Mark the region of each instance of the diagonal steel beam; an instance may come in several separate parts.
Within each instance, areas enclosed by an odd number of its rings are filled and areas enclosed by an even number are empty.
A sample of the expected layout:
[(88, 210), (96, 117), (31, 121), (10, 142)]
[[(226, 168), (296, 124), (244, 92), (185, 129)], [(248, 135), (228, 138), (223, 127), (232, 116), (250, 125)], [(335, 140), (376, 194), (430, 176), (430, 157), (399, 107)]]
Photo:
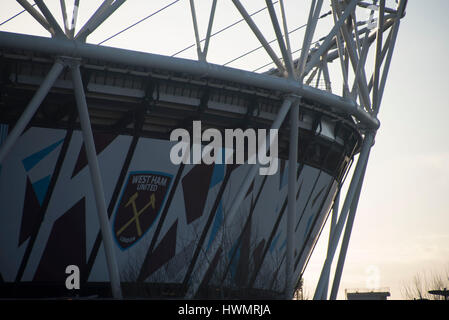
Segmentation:
[[(386, 82), (386, 78), (387, 78), (393, 53), (399, 29), (401, 17), (402, 17), (405, 11), (407, 0), (400, 0), (398, 8), (398, 15), (394, 24), (392, 30), (390, 34), (391, 38), (388, 43), (389, 47), (388, 54), (384, 65), (383, 72), (380, 85), (378, 103), (380, 107), (382, 99), (385, 86)], [(380, 111), (378, 107), (377, 112)]]
[(5, 141), (2, 143), (0, 150), (0, 164), (11, 149), (26, 127), (31, 120), (37, 110), (53, 85), (56, 80), (64, 68), (62, 61), (57, 60), (54, 64), (36, 92), (32, 99), (29, 103)]
[(194, 29), (195, 38), (196, 44), (197, 54), (198, 60), (203, 61), (203, 55), (201, 47), (199, 34), (197, 18), (196, 17), (196, 13), (195, 9), (194, 0), (190, 0), (189, 2), (190, 4), (192, 20), (193, 25)]
[(16, 0), (30, 15), (48, 31), (53, 37), (55, 34), (55, 32), (51, 26), (42, 14), (38, 11), (31, 5), (29, 4), (27, 0)]
[(331, 30), (324, 40), (320, 47), (315, 51), (311, 57), (309, 62), (307, 63), (305, 68), (303, 74), (307, 74), (320, 60), (320, 57), (327, 51), (328, 51), (332, 43), (333, 38), (335, 37), (337, 33), (340, 29), (342, 25), (349, 16), (353, 11), (359, 0), (352, 0), (346, 8), (344, 12), (338, 21)]
[(366, 135), (363, 144), (348, 190), (345, 199), (343, 206), (340, 213), (338, 221), (335, 227), (331, 245), (324, 263), (314, 296), (314, 300), (321, 299), (326, 283), (326, 276), (330, 271), (333, 259), (344, 227), (349, 213), (350, 208), (356, 195), (359, 182), (361, 180), (368, 160), (372, 145), (374, 141), (375, 132), (369, 131)]
[(318, 88), (320, 83), (322, 72), (322, 67), (320, 67), (319, 70), (316, 81), (315, 86), (317, 88)]
[[(272, 23), (276, 36), (282, 55), (284, 62), (284, 64), (287, 70), (289, 77), (294, 78), (293, 62), (291, 59), (291, 53), (287, 49), (282, 33), (272, 1), (273, 0), (266, 0), (266, 2), (269, 13)], [(286, 33), (286, 37), (288, 36)]]
[[(330, 230), (328, 242), (328, 251), (327, 249), (328, 254), (329, 254), (332, 243), (333, 236), (335, 227), (337, 222), (339, 206), (339, 202), (341, 186), (340, 185), (337, 195), (335, 196), (334, 203), (332, 209), (332, 215), (330, 225)], [(329, 283), (330, 273), (326, 273), (325, 285), (322, 293), (321, 300), (325, 300), (327, 299), (328, 289)]]
[[(327, 52), (327, 61), (330, 62), (338, 58), (338, 53), (336, 47), (336, 42), (334, 38), (329, 46), (329, 50)], [(383, 30), (385, 32), (393, 26), (395, 19), (391, 17), (385, 17), (387, 18), (385, 22)], [(368, 40), (370, 45), (376, 40), (377, 32), (375, 31), (376, 32), (371, 32), (370, 31)], [(360, 30), (359, 29), (359, 34), (363, 34), (370, 30), (368, 28), (364, 28)], [(311, 69), (320, 63), (319, 60), (315, 65), (311, 67)], [(386, 51), (384, 46), (383, 52), (384, 52), (384, 50), (386, 55)], [(312, 54), (316, 52), (315, 50)]]
[[(88, 31), (88, 30), (99, 17), (105, 12), (108, 7), (110, 7), (114, 0), (104, 0), (101, 4), (88, 20), (81, 28), (75, 38), (79, 38), (81, 39)], [(87, 37), (88, 36), (84, 37), (87, 38)]]
[(299, 78), (303, 81), (304, 77), (304, 70), (309, 52), (314, 33), (315, 33), (316, 27), (321, 10), (323, 2), (323, 0), (318, 0), (318, 3), (316, 3), (316, 0), (313, 0), (311, 4), (307, 25), (303, 41), (300, 58), (299, 58), (296, 70)]
[(63, 31), (56, 20), (53, 15), (43, 1), (44, 0), (35, 0), (35, 2), (38, 7), (55, 33), (54, 36), (59, 37), (66, 37)]
[(385, 6), (385, 0), (380, 0), (380, 5), (378, 23), (376, 41), (375, 67), (374, 71), (372, 100), (373, 102), (373, 110), (374, 114), (378, 114), (379, 104), (379, 93), (380, 71), (382, 60), (383, 29), (385, 18), (384, 20)]
[(323, 76), (325, 83), (325, 88), (327, 92), (332, 92), (331, 83), (328, 67), (327, 56), (325, 53), (322, 58), (322, 63), (321, 61)]
[[(391, 30), (389, 34), (388, 34), (386, 42), (382, 50), (380, 57), (380, 65), (382, 65), (386, 57), (390, 46), (391, 41), (391, 34), (392, 36)], [(374, 80), (375, 73), (373, 72), (370, 78), (370, 80), (368, 84), (368, 89), (370, 93), (373, 88)]]
[(75, 0), (74, 5), (73, 11), (71, 24), (70, 29), (69, 38), (72, 39), (74, 38), (75, 34), (76, 25), (78, 17), (78, 13), (80, 0)]
[(240, 13), (247, 23), (250, 28), (273, 61), (279, 70), (280, 74), (285, 74), (286, 70), (285, 68), (261, 32), (248, 13), (239, 0), (232, 0), (234, 4)]
[[(344, 58), (345, 54), (344, 52), (346, 51), (343, 45), (343, 42), (341, 38), (341, 33), (339, 29), (336, 33), (336, 44), (341, 68), (343, 79), (343, 97), (347, 97), (349, 95), (348, 78), (348, 72), (345, 63)], [(338, 19), (335, 8), (333, 8), (333, 15), (334, 21), (335, 23), (339, 20)]]
[(355, 39), (357, 50), (357, 52), (359, 56), (361, 55), (362, 47), (360, 38), (360, 34), (358, 30), (358, 26), (356, 16), (356, 11), (354, 11), (352, 15), (351, 14), (353, 28), (354, 28)]
[[(367, 110), (371, 110), (371, 103), (369, 97), (369, 93), (367, 85), (366, 76), (363, 68), (366, 60), (358, 57), (357, 53), (356, 44), (355, 44), (352, 36), (350, 36), (348, 31), (345, 25), (343, 23), (341, 30), (344, 40), (346, 44), (347, 50), (353, 69), (356, 74), (354, 81), (358, 86), (360, 93), (360, 97), (363, 104)], [(332, 7), (333, 7), (337, 17), (341, 18), (341, 8), (336, 0), (332, 0)]]
[(292, 63), (293, 63), (292, 53), (289, 36), (289, 33), (287, 25), (287, 20), (285, 12), (284, 1), (282, 0), (279, 1), (280, 5), (281, 13), (282, 17), (285, 40), (287, 51), (289, 54), (289, 58)]
[(310, 84), (313, 80), (317, 74), (319, 69), (319, 67), (316, 67), (311, 73), (305, 83), (306, 85), (310, 85)]
[[(362, 71), (362, 68), (365, 66), (366, 60), (370, 46), (369, 35), (369, 29), (367, 29), (362, 46), (362, 47), (357, 65), (355, 72), (355, 76), (351, 93), (354, 98), (358, 97), (357, 96), (358, 80)], [(367, 100), (370, 101), (369, 96), (369, 89), (367, 84), (366, 86), (366, 90), (368, 90), (368, 95)], [(366, 78), (365, 80), (364, 79), (366, 85)], [(370, 108), (366, 111), (371, 110)], [(365, 104), (365, 110), (366, 108), (367, 104), (366, 106)]]
[(217, 4), (217, 0), (213, 0), (212, 6), (211, 9), (211, 14), (210, 12), (208, 27), (206, 35), (204, 47), (202, 52), (204, 60), (206, 60), (207, 55), (209, 47), (210, 40), (211, 36), (213, 23), (216, 9)]
[(67, 14), (67, 10), (65, 0), (60, 0), (60, 6), (62, 14), (64, 27), (65, 34), (68, 38), (70, 33), (70, 28)]
[(216, 8), (217, 0), (213, 0), (210, 14), (207, 32), (205, 39), (204, 49), (201, 48), (201, 43), (198, 24), (196, 16), (196, 12), (194, 2), (194, 0), (190, 0), (190, 4), (192, 20), (193, 25), (194, 29), (198, 60), (201, 61), (206, 61), (210, 40), (212, 29)]
[(81, 41), (85, 42), (88, 36), (93, 32), (106, 20), (127, 0), (105, 0), (97, 10), (88, 21), (81, 29), (75, 37), (75, 39), (81, 40)]
[(336, 299), (340, 283), (343, 269), (348, 247), (353, 225), (361, 192), (362, 187), (367, 165), (365, 165), (360, 179), (358, 183), (356, 193), (351, 206), (348, 218), (346, 225), (342, 243), (335, 273), (331, 290), (330, 296), (330, 300), (334, 300)]

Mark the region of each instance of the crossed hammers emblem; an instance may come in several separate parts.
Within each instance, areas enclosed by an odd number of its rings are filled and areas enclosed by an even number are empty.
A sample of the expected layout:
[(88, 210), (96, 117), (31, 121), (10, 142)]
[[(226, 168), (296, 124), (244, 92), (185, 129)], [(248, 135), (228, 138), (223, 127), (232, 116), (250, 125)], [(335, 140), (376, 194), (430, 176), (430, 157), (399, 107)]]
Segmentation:
[(125, 208), (130, 206), (131, 204), (132, 206), (133, 214), (134, 214), (132, 218), (121, 227), (117, 232), (117, 236), (118, 236), (125, 230), (135, 221), (138, 236), (140, 237), (142, 234), (139, 217), (151, 206), (154, 210), (156, 206), (156, 201), (155, 194), (153, 193), (151, 194), (149, 202), (142, 208), (138, 210), (136, 205), (136, 201), (138, 197), (139, 193), (135, 192), (129, 199), (125, 206)]

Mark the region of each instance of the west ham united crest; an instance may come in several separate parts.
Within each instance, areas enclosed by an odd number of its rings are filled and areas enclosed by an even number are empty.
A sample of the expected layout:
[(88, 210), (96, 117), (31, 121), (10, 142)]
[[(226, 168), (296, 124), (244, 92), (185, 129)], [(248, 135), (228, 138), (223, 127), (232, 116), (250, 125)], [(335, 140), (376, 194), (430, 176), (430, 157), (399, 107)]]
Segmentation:
[(161, 211), (165, 198), (171, 182), (172, 176), (166, 173), (154, 172), (130, 172), (126, 185), (124, 189), (117, 208), (113, 225), (113, 233), (119, 245), (122, 249), (126, 249), (131, 246), (143, 237), (146, 232), (150, 229)]

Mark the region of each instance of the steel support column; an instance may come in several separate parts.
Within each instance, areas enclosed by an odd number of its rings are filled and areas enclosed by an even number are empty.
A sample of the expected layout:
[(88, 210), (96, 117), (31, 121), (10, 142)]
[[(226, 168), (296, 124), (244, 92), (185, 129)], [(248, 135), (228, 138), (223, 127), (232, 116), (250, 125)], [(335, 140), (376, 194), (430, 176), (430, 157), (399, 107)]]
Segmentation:
[(302, 82), (303, 78), (303, 73), (306, 63), (307, 58), (309, 54), (311, 42), (313, 37), (321, 10), (323, 2), (323, 0), (318, 0), (318, 4), (316, 4), (316, 0), (313, 0), (311, 4), (306, 30), (303, 41), (300, 57), (298, 61), (297, 68), (296, 68), (298, 76)]
[[(293, 66), (293, 62), (291, 59), (291, 53), (287, 49), (286, 42), (284, 41), (282, 33), (277, 17), (272, 1), (273, 0), (266, 0), (266, 2), (269, 13), (279, 46), (284, 62), (284, 64), (288, 74), (288, 76), (294, 79), (295, 77)], [(286, 32), (285, 36), (287, 39), (288, 35)]]
[(383, 70), (383, 72), (380, 85), (378, 103), (380, 106), (382, 99), (384, 90), (391, 62), (398, 33), (400, 24), (400, 18), (404, 13), (407, 1), (405, 0), (400, 0), (398, 8), (398, 17), (395, 22), (393, 26), (393, 30), (391, 32), (391, 37), (390, 42), (389, 49)]
[(200, 42), (200, 38), (199, 34), (197, 18), (196, 17), (196, 13), (195, 9), (194, 0), (190, 0), (190, 4), (192, 20), (194, 31), (196, 43), (197, 54), (198, 60), (203, 61), (203, 55)]
[(204, 47), (202, 53), (204, 61), (206, 59), (209, 47), (210, 40), (211, 36), (215, 13), (217, 4), (217, 0), (213, 0), (209, 20), (205, 41)]
[(81, 29), (75, 37), (75, 39), (85, 42), (88, 36), (93, 32), (106, 20), (127, 0), (114, 0), (116, 1), (109, 0), (105, 0), (100, 7), (89, 20)]
[(29, 4), (27, 0), (16, 0), (29, 14), (49, 32), (53, 36), (55, 35), (55, 31), (50, 25), (43, 15), (31, 5)]
[(69, 39), (73, 39), (75, 35), (76, 23), (77, 23), (78, 15), (79, 4), (80, 0), (75, 0), (74, 6), (73, 9), (72, 18), (69, 35), (68, 34)]
[[(338, 216), (339, 206), (340, 191), (339, 190), (334, 200), (334, 202), (332, 210), (332, 215), (330, 225), (330, 230), (328, 246), (327, 254), (329, 254), (332, 242), (333, 236), (337, 221)], [(327, 299), (328, 291), (330, 276), (330, 270), (326, 273), (325, 277), (325, 283), (322, 294), (321, 298), (322, 300), (326, 300)]]
[(65, 5), (65, 0), (60, 0), (61, 13), (62, 13), (64, 28), (65, 34), (68, 38), (69, 37), (70, 31), (70, 27), (68, 21), (66, 3)]
[(376, 39), (376, 45), (375, 64), (373, 78), (373, 82), (372, 107), (374, 114), (377, 114), (378, 110), (380, 106), (379, 101), (379, 89), (380, 75), (382, 60), (382, 56), (383, 34), (384, 18), (385, 4), (385, 0), (380, 0), (380, 7), (379, 12), (377, 32)]
[(285, 299), (291, 299), (294, 291), (293, 284), (294, 286), (293, 276), (294, 270), (293, 266), (294, 254), (294, 231), (296, 211), (296, 193), (297, 181), (296, 176), (298, 157), (298, 132), (299, 106), (299, 102), (295, 102), (293, 106), (290, 109), (290, 130), (289, 153), (288, 178), (288, 210), (286, 222), (287, 237), (286, 252), (286, 270)]
[(289, 33), (287, 25), (287, 20), (285, 12), (285, 8), (284, 5), (283, 0), (280, 0), (280, 7), (283, 25), (283, 29), (284, 33), (286, 48), (287, 46), (287, 51), (289, 54), (289, 58), (292, 63), (293, 63), (292, 53), (289, 36)]
[(242, 16), (245, 20), (252, 31), (273, 61), (278, 68), (280, 73), (284, 73), (287, 72), (284, 66), (263, 35), (246, 10), (239, 0), (232, 0), (234, 4), (239, 11)]
[(42, 13), (44, 16), (46, 20), (54, 31), (56, 36), (65, 38), (66, 37), (63, 31), (56, 20), (53, 15), (45, 4), (43, 0), (35, 0), (35, 2), (39, 9)]
[(334, 277), (330, 296), (330, 300), (335, 300), (337, 296), (338, 291), (342, 274), (344, 264), (350, 238), (355, 217), (360, 196), (362, 187), (367, 165), (365, 165), (364, 170), (360, 179), (358, 183), (356, 194), (354, 198), (351, 206), (350, 211), (346, 225), (345, 231), (342, 244), (340, 249), (340, 253)]
[(56, 80), (59, 76), (64, 67), (63, 63), (58, 60), (54, 64), (39, 88), (35, 94), (18, 120), (16, 124), (2, 145), (0, 149), (0, 163), (1, 163), (24, 130), (32, 118), (46, 96)]
[(96, 204), (105, 251), (107, 264), (111, 283), (113, 297), (120, 300), (122, 296), (118, 266), (115, 255), (113, 239), (108, 217), (104, 195), (103, 185), (96, 152), (86, 100), (79, 65), (76, 64), (71, 66), (72, 72), (71, 72), (78, 112), (87, 156), (90, 174), (93, 186)]

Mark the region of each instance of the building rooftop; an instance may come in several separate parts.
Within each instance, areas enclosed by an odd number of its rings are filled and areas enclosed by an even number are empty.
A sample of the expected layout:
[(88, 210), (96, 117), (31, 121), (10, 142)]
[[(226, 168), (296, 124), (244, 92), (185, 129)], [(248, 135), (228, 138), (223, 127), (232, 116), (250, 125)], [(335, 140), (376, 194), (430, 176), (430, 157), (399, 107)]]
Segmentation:
[(389, 288), (381, 288), (377, 289), (346, 289), (345, 292), (347, 300), (387, 300), (387, 297), (391, 296), (390, 295)]

